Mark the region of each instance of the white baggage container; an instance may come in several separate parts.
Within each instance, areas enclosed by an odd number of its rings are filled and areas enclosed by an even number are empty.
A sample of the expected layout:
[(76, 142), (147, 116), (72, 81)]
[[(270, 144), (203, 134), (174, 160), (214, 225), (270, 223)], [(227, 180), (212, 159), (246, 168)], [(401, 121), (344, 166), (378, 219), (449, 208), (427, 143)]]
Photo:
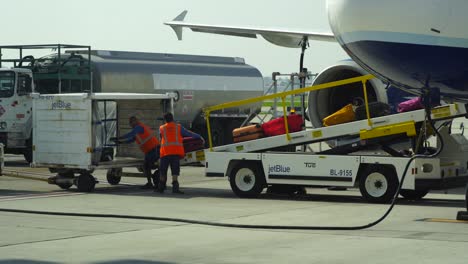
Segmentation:
[(134, 115), (157, 132), (162, 121), (158, 120), (164, 112), (173, 110), (173, 101), (175, 94), (101, 93), (77, 94), (33, 95), (33, 167), (46, 167), (59, 174), (50, 181), (67, 190), (75, 183), (80, 191), (93, 191), (96, 181), (92, 174), (95, 169), (109, 169), (108, 176), (109, 183), (116, 184), (120, 181), (122, 167), (138, 167), (143, 165), (143, 155), (135, 144), (122, 145), (116, 146), (109, 144), (109, 138), (122, 135), (130, 131), (128, 120), (130, 116)]

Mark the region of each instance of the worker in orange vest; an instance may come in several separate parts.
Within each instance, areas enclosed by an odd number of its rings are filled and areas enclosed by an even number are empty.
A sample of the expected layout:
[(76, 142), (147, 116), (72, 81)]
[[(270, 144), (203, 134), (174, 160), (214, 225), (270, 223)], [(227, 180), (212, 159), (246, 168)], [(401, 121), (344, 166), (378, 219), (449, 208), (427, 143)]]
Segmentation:
[[(149, 189), (153, 188), (152, 178), (151, 171), (155, 163), (159, 158), (159, 142), (152, 129), (148, 126), (139, 121), (134, 115), (129, 118), (129, 125), (133, 128), (130, 132), (120, 137), (116, 138), (111, 138), (111, 140), (121, 144), (136, 142), (142, 152), (145, 154), (143, 167), (144, 173), (147, 179), (147, 183), (141, 187), (144, 189)], [(155, 187), (158, 183), (157, 180), (153, 179)]]
[(190, 137), (203, 139), (201, 136), (184, 128), (183, 126), (175, 122), (172, 113), (166, 112), (163, 117), (165, 124), (160, 127), (160, 137), (161, 141), (160, 154), (160, 164), (159, 168), (160, 176), (160, 180), (158, 187), (155, 191), (163, 193), (166, 187), (167, 174), (169, 166), (171, 167), (172, 181), (172, 193), (183, 194), (184, 192), (180, 191), (178, 177), (180, 174), (180, 159), (184, 158), (185, 155), (183, 143), (183, 137)]

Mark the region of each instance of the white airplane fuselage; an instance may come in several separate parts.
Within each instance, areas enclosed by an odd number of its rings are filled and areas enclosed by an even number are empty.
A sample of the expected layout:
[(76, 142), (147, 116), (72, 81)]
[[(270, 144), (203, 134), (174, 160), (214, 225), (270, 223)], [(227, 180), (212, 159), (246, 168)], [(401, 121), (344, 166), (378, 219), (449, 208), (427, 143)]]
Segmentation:
[(379, 1), (373, 0), (327, 0), (327, 5), (330, 25), (338, 42), (351, 57), (362, 67), (384, 80), (397, 86), (409, 88), (440, 88), (443, 94), (458, 97), (468, 97), (468, 14), (468, 1), (464, 0), (386, 0)]

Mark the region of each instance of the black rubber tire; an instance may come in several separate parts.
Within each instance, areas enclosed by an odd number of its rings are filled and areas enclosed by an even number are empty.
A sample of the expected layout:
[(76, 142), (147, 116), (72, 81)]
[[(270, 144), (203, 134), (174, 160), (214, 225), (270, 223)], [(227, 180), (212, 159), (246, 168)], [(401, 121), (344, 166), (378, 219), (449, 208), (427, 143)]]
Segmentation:
[(361, 172), (359, 183), (359, 188), (362, 195), (365, 200), (371, 203), (387, 203), (391, 202), (398, 188), (399, 182), (397, 175), (394, 169), (390, 167), (381, 165), (371, 165)]
[(465, 204), (467, 212), (468, 212), (468, 183), (466, 187), (465, 200)]
[(32, 163), (33, 159), (32, 142), (32, 134), (31, 132), (30, 138), (26, 140), (25, 144), (26, 148), (23, 152), (23, 155), (25, 159), (28, 163)]
[(402, 190), (404, 189), (400, 190), (400, 195), (406, 199), (411, 200), (420, 200), (428, 194), (429, 190)]
[(120, 183), (122, 175), (122, 168), (113, 168), (107, 170), (106, 178), (109, 184), (112, 185), (116, 185)]
[(23, 155), (25, 159), (28, 163), (32, 163), (33, 159), (33, 154), (32, 147), (28, 147), (24, 150)]
[[(235, 168), (233, 168), (229, 176), (229, 179), (231, 188), (236, 195), (241, 198), (257, 198), (266, 186), (265, 179), (263, 172), (256, 163), (248, 162), (243, 162), (238, 164)], [(245, 183), (244, 187), (240, 185)]]
[(79, 191), (82, 192), (91, 192), (94, 190), (96, 182), (95, 178), (90, 174), (85, 172), (83, 172), (78, 177), (76, 181), (76, 185)]
[[(72, 170), (67, 170), (69, 171), (63, 171), (58, 173), (57, 176), (57, 177), (73, 179), (74, 178), (74, 174)], [(73, 186), (73, 182), (71, 180), (70, 182), (62, 183), (57, 183), (57, 187), (58, 186), (62, 189), (67, 190)], [(49, 168), (49, 171), (53, 172), (54, 168)], [(58, 169), (54, 169), (57, 171), (58, 171)]]
[(66, 190), (67, 190), (73, 186), (73, 183), (57, 183), (57, 187), (58, 185), (61, 189)]
[(272, 185), (267, 188), (267, 194), (282, 195), (294, 196), (298, 195), (299, 196), (308, 194), (305, 188), (306, 187), (295, 185), (290, 185), (274, 184), (276, 185)]

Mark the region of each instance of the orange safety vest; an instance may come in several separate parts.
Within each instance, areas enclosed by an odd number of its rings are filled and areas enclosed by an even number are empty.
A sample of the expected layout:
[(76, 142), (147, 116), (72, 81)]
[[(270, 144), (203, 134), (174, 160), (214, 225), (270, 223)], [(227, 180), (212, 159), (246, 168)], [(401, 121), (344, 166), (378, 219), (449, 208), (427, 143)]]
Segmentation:
[(160, 155), (161, 158), (165, 156), (172, 155), (177, 155), (182, 158), (185, 156), (183, 145), (183, 139), (181, 133), (181, 125), (171, 122), (161, 126), (160, 127), (161, 142)]
[(137, 133), (136, 136), (135, 140), (137, 144), (140, 148), (142, 152), (146, 154), (159, 145), (159, 140), (155, 137), (154, 133), (151, 128), (144, 124), (140, 122), (137, 124), (143, 128), (143, 133)]

